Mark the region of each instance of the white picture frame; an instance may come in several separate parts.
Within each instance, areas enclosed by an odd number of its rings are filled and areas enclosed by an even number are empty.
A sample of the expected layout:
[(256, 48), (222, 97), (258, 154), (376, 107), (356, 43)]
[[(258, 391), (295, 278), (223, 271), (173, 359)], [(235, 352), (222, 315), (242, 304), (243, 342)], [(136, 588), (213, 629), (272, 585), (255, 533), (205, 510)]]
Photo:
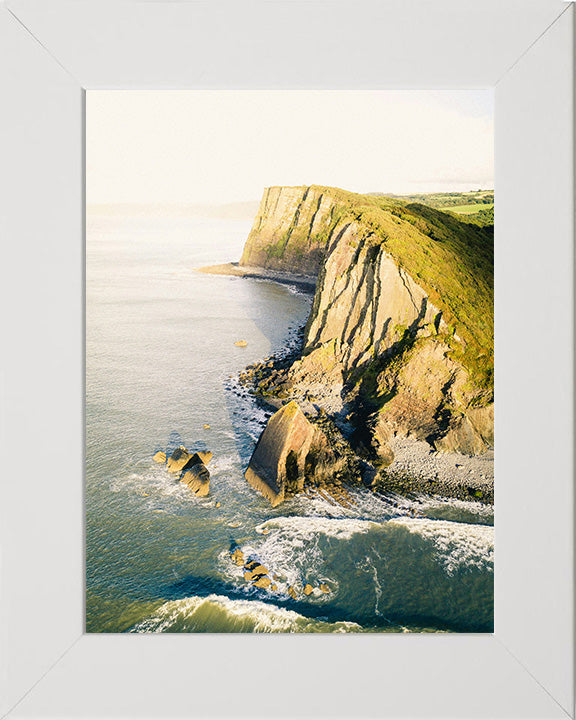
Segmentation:
[[(574, 718), (573, 394), (574, 150), (574, 5), (554, 0), (191, 0), (6, 0), (0, 6), (2, 321), (3, 346), (0, 381), (1, 488), (0, 605), (1, 718), (232, 716), (439, 718)], [(83, 471), (84, 90), (112, 88), (377, 88), (396, 87), (495, 87), (496, 99), (496, 507), (495, 630), (493, 635), (204, 636), (200, 635), (85, 635), (84, 622)]]

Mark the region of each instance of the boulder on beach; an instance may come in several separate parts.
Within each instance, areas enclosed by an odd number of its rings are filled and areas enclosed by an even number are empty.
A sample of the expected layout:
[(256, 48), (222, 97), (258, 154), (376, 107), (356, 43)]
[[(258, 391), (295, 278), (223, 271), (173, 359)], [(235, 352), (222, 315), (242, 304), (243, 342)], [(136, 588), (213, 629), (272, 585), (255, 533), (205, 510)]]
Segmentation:
[(203, 424), (203, 429), (207, 430), (211, 429), (211, 428), (210, 424)]
[(213, 453), (210, 451), (198, 451), (196, 454), (200, 459), (203, 464), (207, 465), (213, 457)]
[(239, 340), (235, 342), (234, 345), (238, 347), (247, 347), (248, 343), (244, 340)]
[(156, 463), (162, 464), (166, 463), (166, 454), (161, 451), (157, 451), (153, 457), (153, 461), (158, 462)]
[(180, 481), (184, 483), (196, 494), (201, 497), (208, 495), (209, 491), (210, 474), (206, 467), (201, 463), (197, 463), (193, 465), (182, 474)]
[(167, 462), (167, 468), (168, 472), (175, 473), (181, 472), (184, 467), (190, 459), (191, 455), (183, 445), (174, 450)]

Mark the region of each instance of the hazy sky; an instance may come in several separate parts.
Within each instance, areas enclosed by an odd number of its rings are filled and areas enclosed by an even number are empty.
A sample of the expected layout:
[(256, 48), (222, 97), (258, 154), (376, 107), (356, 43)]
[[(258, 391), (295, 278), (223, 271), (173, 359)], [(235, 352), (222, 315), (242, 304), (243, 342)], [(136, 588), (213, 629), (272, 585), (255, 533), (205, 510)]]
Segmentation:
[(260, 199), (263, 188), (272, 185), (331, 185), (358, 192), (379, 192), (402, 193), (493, 188), (493, 91), (473, 90), (314, 91), (88, 91), (87, 96), (87, 199), (89, 203), (136, 202), (182, 203), (222, 203)]

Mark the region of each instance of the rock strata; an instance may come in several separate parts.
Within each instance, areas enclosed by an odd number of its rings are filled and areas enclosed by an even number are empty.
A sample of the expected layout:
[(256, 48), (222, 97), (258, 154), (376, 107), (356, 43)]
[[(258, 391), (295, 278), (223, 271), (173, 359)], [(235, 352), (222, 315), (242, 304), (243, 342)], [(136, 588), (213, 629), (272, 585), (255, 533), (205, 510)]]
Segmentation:
[(337, 217), (335, 202), (330, 195), (315, 187), (270, 187), (265, 190), (255, 220), (240, 261), (240, 266), (259, 267), (309, 276), (317, 274), (324, 256), (327, 236)]
[[(318, 273), (316, 295), (297, 356), (271, 359), (248, 369), (240, 381), (251, 384), (264, 404), (279, 409), (265, 429), (246, 473), (246, 479), (275, 505), (306, 486), (321, 486), (321, 482), (308, 482), (305, 459), (314, 437), (326, 455), (342, 437), (361, 468), (364, 482), (369, 485), (384, 468), (394, 469), (394, 448), (398, 440), (423, 441), (438, 453), (484, 454), (493, 448), (493, 260), (490, 235), (482, 228), (474, 228), (438, 211), (388, 198), (376, 200), (331, 188), (267, 188), (243, 254), (241, 265), (305, 274)], [(325, 414), (341, 433), (327, 434), (318, 420)], [(330, 492), (330, 499), (345, 505), (350, 500)], [(294, 401), (313, 431), (292, 408)], [(301, 453), (294, 446), (306, 439)]]
[(339, 452), (335, 444), (329, 441), (325, 432), (316, 424), (309, 421), (296, 402), (292, 401), (276, 412), (270, 419), (257, 444), (245, 474), (246, 479), (252, 487), (261, 493), (271, 502), (272, 506), (276, 506), (286, 498), (303, 491), (306, 486), (316, 486), (324, 482), (338, 478), (354, 476), (359, 470), (344, 452)]
[[(209, 462), (213, 455), (211, 451), (199, 451), (195, 453), (190, 453), (184, 446), (180, 446), (172, 452), (167, 461), (167, 471), (173, 474), (179, 475), (179, 480), (186, 485), (197, 495), (201, 497), (208, 495), (210, 484), (210, 473), (204, 464)], [(157, 462), (162, 462), (158, 458), (162, 456), (166, 457), (165, 453), (158, 452), (153, 459)]]
[(210, 482), (210, 475), (208, 469), (201, 462), (192, 466), (183, 473), (179, 481), (185, 484), (197, 495), (201, 497), (208, 495)]
[(171, 473), (180, 473), (192, 456), (183, 445), (174, 450), (167, 462), (167, 470)]

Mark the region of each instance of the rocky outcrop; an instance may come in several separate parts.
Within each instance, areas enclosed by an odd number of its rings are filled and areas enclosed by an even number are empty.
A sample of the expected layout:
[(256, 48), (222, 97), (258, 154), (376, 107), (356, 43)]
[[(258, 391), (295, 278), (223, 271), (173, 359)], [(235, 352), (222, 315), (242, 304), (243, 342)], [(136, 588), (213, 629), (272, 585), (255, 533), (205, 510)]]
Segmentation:
[(267, 188), (240, 264), (317, 277), (315, 297), (298, 355), (270, 359), (249, 369), (240, 377), (270, 406), (278, 408), (262, 434), (246, 473), (246, 479), (275, 505), (296, 492), (312, 488), (331, 502), (346, 505), (350, 501), (329, 484), (335, 479), (361, 480), (374, 487), (394, 461), (393, 448), (401, 438), (424, 442), (438, 452), (480, 454), (493, 447), (493, 237), (491, 229), (475, 227), (439, 211), (394, 199), (355, 195), (335, 188)]
[(192, 456), (183, 445), (173, 451), (167, 462), (167, 468), (168, 472), (176, 474), (181, 472), (186, 464)]
[(389, 465), (394, 458), (389, 443), (391, 437), (402, 436), (426, 440), (438, 451), (457, 451), (469, 454), (480, 453), (493, 445), (493, 388), (489, 373), (493, 353), (491, 259), (484, 230), (474, 229), (429, 208), (396, 206), (389, 200), (376, 201), (329, 188), (271, 188), (266, 190), (241, 262), (319, 274), (314, 302), (305, 333), (301, 356), (287, 368), (273, 368), (259, 386), (269, 402), (296, 400), (310, 417), (321, 408), (351, 428), (350, 438), (355, 448), (379, 466)]
[[(389, 437), (397, 434), (430, 440), (439, 451), (451, 449), (473, 453), (481, 452), (493, 442), (492, 431), (483, 423), (473, 423), (471, 418), (479, 413), (474, 404), (484, 395), (475, 385), (465, 367), (451, 358), (452, 348), (446, 342), (450, 333), (441, 309), (431, 301), (429, 295), (387, 251), (385, 244), (377, 244), (366, 230), (351, 222), (332, 241), (328, 249), (306, 333), (302, 359), (296, 362), (283, 379), (287, 396), (301, 399), (302, 391), (335, 414), (356, 409), (356, 420), (373, 436), (365, 442), (384, 464), (389, 464), (393, 457), (387, 443)], [(459, 338), (451, 337), (452, 344), (460, 342)]]
[(428, 295), (394, 259), (377, 240), (356, 222), (346, 224), (331, 240), (305, 337), (304, 356), (309, 355), (320, 349), (331, 346), (344, 375), (348, 374), (353, 368), (385, 353), (407, 333), (429, 336), (448, 331), (441, 310), (432, 303)]
[(332, 197), (316, 187), (270, 187), (265, 190), (251, 231), (245, 246), (240, 262), (241, 266), (259, 267), (271, 270), (288, 272), (303, 275), (317, 275), (325, 253), (327, 241), (338, 218), (337, 206)]
[(210, 475), (208, 470), (202, 462), (198, 462), (193, 465), (188, 467), (182, 474), (180, 481), (185, 484), (197, 495), (201, 497), (208, 495), (209, 491), (209, 487)]
[[(179, 475), (179, 480), (190, 488), (194, 493), (200, 497), (208, 495), (210, 487), (210, 473), (204, 464), (209, 462), (213, 455), (211, 451), (199, 451), (195, 453), (191, 453), (183, 446), (179, 446), (172, 453), (168, 459), (166, 468), (170, 473)], [(158, 462), (158, 455), (166, 455), (163, 453), (156, 453), (153, 459)]]
[(329, 440), (326, 434), (319, 426), (309, 421), (296, 402), (290, 402), (275, 413), (268, 422), (257, 444), (245, 474), (246, 479), (252, 487), (262, 493), (275, 507), (286, 498), (304, 490), (308, 486), (315, 486), (336, 480), (349, 479), (357, 479), (359, 474), (358, 467), (346, 453), (338, 448), (335, 442)]

